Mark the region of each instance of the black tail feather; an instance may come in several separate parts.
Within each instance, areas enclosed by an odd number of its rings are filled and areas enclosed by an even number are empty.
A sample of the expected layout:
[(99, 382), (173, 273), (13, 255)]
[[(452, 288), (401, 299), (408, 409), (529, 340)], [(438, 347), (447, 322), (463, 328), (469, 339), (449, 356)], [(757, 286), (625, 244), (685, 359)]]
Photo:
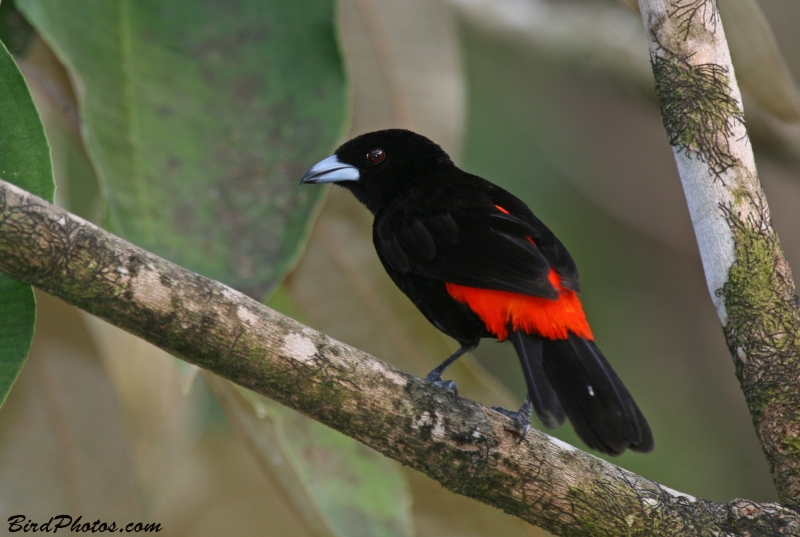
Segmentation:
[(514, 346), (521, 363), (527, 385), (529, 397), (538, 416), (545, 426), (552, 429), (565, 422), (565, 414), (554, 389), (547, 377), (543, 368), (543, 352), (542, 339), (538, 336), (510, 330), (509, 338)]
[(646, 453), (654, 448), (653, 436), (648, 424), (630, 394), (594, 342), (579, 337), (570, 332), (568, 340), (543, 340), (543, 369), (558, 396), (578, 436), (591, 448), (610, 455), (619, 455), (626, 449)]

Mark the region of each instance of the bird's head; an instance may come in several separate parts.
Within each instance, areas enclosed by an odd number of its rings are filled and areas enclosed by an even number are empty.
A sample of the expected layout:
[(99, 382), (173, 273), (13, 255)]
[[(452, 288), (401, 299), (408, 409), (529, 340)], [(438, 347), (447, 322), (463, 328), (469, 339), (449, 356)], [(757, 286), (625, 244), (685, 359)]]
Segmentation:
[(333, 155), (315, 164), (301, 180), (301, 184), (333, 183), (348, 189), (375, 214), (393, 198), (420, 181), (435, 177), (437, 169), (453, 166), (452, 160), (439, 146), (424, 136), (403, 129), (390, 129), (363, 134), (347, 142), (338, 148)]

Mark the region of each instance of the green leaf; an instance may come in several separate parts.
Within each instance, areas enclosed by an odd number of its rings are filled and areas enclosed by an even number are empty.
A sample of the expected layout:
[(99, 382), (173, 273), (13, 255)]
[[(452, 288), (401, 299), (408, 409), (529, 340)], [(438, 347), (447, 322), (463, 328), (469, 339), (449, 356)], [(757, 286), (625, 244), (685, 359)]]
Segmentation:
[(16, 185), (40, 197), (52, 202), (55, 190), (55, 186), (49, 146), (38, 114), (25, 81), (12, 57), (0, 42), (0, 178)]
[(266, 295), (293, 263), (324, 190), (298, 187), (298, 180), (310, 165), (330, 153), (338, 138), (345, 115), (345, 81), (333, 30), (333, 1), (244, 0), (233, 4), (211, 0), (142, 1), (106, 0), (20, 0), (17, 6), (47, 41), (77, 81), (84, 137), (91, 159), (108, 195), (107, 227), (140, 246), (209, 277), (220, 280), (258, 299)]
[(20, 283), (5, 274), (0, 273), (0, 406), (4, 402), (26, 359), (31, 346), (36, 318), (36, 305), (33, 291), (30, 285)]
[[(0, 179), (10, 182), (52, 202), (55, 187), (48, 143), (28, 88), (16, 64), (4, 45), (0, 42)], [(31, 286), (17, 282), (4, 274), (0, 274), (0, 406), (4, 402), (26, 359), (32, 342), (36, 313), (35, 300)]]

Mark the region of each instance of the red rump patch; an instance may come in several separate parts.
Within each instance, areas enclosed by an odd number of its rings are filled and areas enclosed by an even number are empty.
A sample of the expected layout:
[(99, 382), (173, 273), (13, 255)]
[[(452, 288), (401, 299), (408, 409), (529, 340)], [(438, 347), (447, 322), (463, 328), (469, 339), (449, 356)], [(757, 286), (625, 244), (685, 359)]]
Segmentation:
[(552, 268), (548, 278), (559, 293), (559, 297), (554, 300), (511, 292), (470, 287), (446, 282), (447, 292), (460, 303), (466, 304), (480, 317), (490, 332), (497, 336), (499, 341), (507, 340), (509, 323), (515, 331), (520, 329), (526, 333), (533, 333), (549, 339), (558, 340), (567, 339), (569, 331), (592, 342), (593, 337), (580, 302), (575, 292), (561, 287), (561, 278)]

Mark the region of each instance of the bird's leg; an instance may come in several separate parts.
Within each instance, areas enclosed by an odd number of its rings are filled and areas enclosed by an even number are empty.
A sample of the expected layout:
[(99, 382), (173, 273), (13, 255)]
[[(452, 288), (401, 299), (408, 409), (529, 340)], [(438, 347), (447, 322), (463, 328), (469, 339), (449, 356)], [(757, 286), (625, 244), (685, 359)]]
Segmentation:
[(491, 409), (511, 418), (518, 426), (522, 431), (520, 439), (521, 443), (530, 428), (530, 421), (532, 413), (532, 403), (529, 395), (527, 396), (521, 407), (517, 412), (508, 411), (502, 407), (493, 407)]
[(444, 381), (441, 377), (442, 373), (455, 361), (464, 354), (473, 350), (477, 347), (478, 342), (473, 343), (462, 344), (461, 347), (427, 375), (425, 380), (454, 393), (455, 397), (458, 398), (458, 389), (456, 384), (451, 380)]

